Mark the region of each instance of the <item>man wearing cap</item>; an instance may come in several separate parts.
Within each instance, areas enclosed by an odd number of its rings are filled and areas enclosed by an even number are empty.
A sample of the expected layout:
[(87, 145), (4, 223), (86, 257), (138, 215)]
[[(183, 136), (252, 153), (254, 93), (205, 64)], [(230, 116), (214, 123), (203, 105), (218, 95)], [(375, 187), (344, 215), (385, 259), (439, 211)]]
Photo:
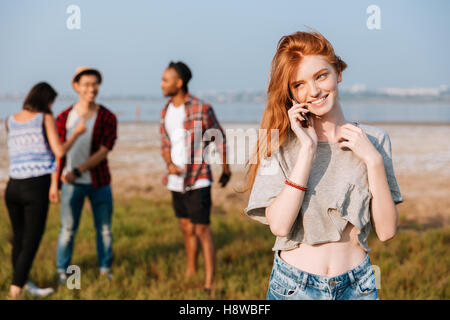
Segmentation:
[(102, 79), (100, 71), (87, 67), (78, 67), (72, 81), (73, 88), (79, 95), (78, 101), (59, 114), (56, 121), (58, 131), (61, 141), (65, 141), (69, 137), (79, 121), (84, 118), (87, 131), (73, 144), (72, 148), (64, 158), (58, 160), (58, 180), (62, 182), (61, 203), (61, 227), (59, 235), (57, 250), (57, 270), (61, 284), (65, 283), (67, 269), (71, 261), (73, 249), (74, 238), (77, 231), (85, 198), (89, 198), (93, 214), (96, 233), (96, 244), (100, 275), (111, 278), (111, 265), (113, 256), (112, 247), (111, 221), (113, 210), (113, 199), (110, 185), (111, 177), (108, 165), (107, 156), (112, 149), (117, 137), (117, 120), (115, 115), (105, 107), (95, 102)]
[(186, 278), (190, 278), (196, 271), (197, 265), (197, 254), (198, 240), (200, 240), (204, 259), (206, 277), (204, 287), (207, 292), (211, 291), (215, 269), (215, 253), (214, 244), (210, 228), (211, 192), (212, 175), (210, 167), (203, 155), (213, 137), (216, 146), (220, 151), (223, 168), (223, 172), (219, 181), (222, 187), (226, 186), (232, 174), (226, 161), (226, 141), (224, 132), (219, 123), (211, 106), (195, 97), (188, 92), (188, 83), (192, 76), (190, 69), (182, 62), (171, 62), (162, 75), (161, 88), (165, 97), (170, 97), (161, 112), (160, 125), (162, 155), (167, 166), (168, 174), (163, 180), (172, 195), (172, 202), (175, 213), (184, 236), (187, 257)]

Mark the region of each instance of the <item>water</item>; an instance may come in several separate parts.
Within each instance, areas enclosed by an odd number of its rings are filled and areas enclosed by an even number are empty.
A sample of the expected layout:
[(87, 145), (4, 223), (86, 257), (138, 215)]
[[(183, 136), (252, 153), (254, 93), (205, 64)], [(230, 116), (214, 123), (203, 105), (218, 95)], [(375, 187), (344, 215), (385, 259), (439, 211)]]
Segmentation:
[[(445, 123), (450, 123), (450, 104), (441, 102), (431, 102), (426, 104), (412, 103), (385, 103), (363, 102), (364, 103), (343, 100), (342, 104), (344, 115), (347, 120), (351, 121), (355, 120), (363, 122), (406, 122)], [(159, 121), (160, 113), (165, 101), (158, 102), (140, 101), (103, 100), (99, 99), (98, 102), (104, 105), (114, 112), (118, 117), (119, 121), (135, 121), (139, 119), (142, 121), (155, 122)], [(260, 123), (265, 106), (263, 104), (251, 103), (215, 103), (213, 106), (215, 113), (220, 122), (243, 122)], [(0, 119), (5, 119), (7, 116), (20, 110), (22, 104), (22, 100), (12, 101), (1, 100), (0, 103)], [(72, 101), (67, 101), (57, 99), (53, 106), (55, 116), (70, 105)], [(138, 117), (137, 112), (137, 105), (140, 110)]]

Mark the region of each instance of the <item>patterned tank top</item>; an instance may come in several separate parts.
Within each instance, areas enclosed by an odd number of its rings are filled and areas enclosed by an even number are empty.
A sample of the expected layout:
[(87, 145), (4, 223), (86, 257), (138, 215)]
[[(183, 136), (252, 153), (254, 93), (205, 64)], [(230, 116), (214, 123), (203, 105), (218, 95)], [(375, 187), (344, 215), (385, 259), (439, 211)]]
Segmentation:
[(8, 119), (8, 146), (10, 162), (9, 171), (10, 177), (14, 179), (23, 179), (41, 176), (56, 171), (56, 165), (55, 158), (45, 137), (43, 121), (44, 117), (44, 113), (39, 113), (33, 118), (26, 122), (17, 122), (12, 115)]

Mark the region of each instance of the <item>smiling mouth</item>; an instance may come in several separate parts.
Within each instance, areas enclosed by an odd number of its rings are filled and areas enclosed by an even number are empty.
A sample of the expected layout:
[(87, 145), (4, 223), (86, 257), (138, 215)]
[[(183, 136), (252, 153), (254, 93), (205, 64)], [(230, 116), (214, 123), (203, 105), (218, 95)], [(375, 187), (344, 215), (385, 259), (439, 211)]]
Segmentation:
[(314, 105), (322, 103), (327, 98), (329, 94), (326, 94), (326, 95), (319, 99), (312, 101), (308, 101), (308, 103)]

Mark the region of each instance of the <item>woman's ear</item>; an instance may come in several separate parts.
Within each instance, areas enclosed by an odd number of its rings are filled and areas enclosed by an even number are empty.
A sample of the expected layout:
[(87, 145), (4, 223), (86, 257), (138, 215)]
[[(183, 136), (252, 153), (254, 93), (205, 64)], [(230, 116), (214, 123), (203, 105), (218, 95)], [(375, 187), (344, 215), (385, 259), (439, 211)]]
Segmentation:
[(339, 84), (342, 80), (342, 72), (340, 72), (341, 73), (338, 73), (337, 77), (337, 81)]

